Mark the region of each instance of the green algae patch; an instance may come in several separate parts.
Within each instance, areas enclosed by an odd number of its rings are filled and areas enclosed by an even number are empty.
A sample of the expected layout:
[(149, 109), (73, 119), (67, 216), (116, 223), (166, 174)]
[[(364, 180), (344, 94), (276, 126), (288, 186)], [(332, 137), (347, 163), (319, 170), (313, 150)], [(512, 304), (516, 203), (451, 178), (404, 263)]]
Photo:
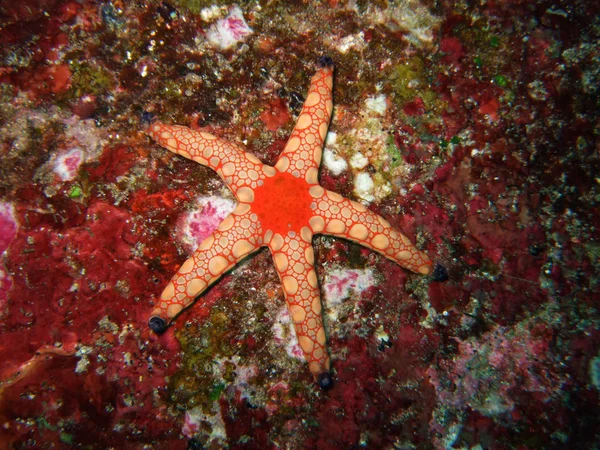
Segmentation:
[[(231, 5), (231, 1), (221, 0), (175, 0), (171, 3), (175, 6), (188, 11), (196, 14), (200, 13), (203, 9), (208, 8), (215, 6), (227, 6)], [(244, 2), (237, 2), (243, 6)]]
[(71, 187), (68, 193), (68, 197), (73, 199), (81, 197), (83, 194), (83, 192), (80, 186), (79, 185), (75, 185)]
[(176, 332), (176, 336), (182, 347), (182, 364), (180, 369), (171, 379), (168, 386), (168, 390), (172, 400), (184, 408), (200, 406), (206, 411), (210, 410), (214, 401), (219, 398), (226, 385), (220, 361), (230, 358), (235, 354), (235, 350), (230, 344), (231, 329), (234, 325), (231, 318), (226, 313), (222, 305), (216, 305), (212, 308), (209, 318), (202, 324), (190, 324)]
[(71, 87), (67, 95), (72, 98), (79, 98), (84, 95), (103, 95), (112, 90), (117, 83), (111, 73), (105, 68), (96, 64), (90, 64), (86, 62), (71, 62), (70, 69), (72, 73), (71, 82)]
[(388, 78), (392, 91), (392, 98), (398, 106), (402, 106), (406, 103), (413, 101), (416, 96), (422, 96), (423, 92), (423, 86), (427, 86), (427, 74), (425, 70), (425, 63), (419, 56), (415, 56), (402, 63), (394, 65), (390, 70)]
[(396, 144), (393, 136), (388, 136), (386, 148), (386, 151), (390, 159), (390, 166), (393, 168), (397, 168), (403, 164), (403, 159), (400, 150)]

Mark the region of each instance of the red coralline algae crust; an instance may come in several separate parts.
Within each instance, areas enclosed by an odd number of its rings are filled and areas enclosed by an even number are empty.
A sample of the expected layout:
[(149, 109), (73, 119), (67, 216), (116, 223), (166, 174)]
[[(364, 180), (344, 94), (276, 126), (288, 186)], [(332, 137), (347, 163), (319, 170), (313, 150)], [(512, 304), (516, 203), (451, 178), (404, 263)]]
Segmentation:
[[(131, 257), (131, 247), (137, 241), (131, 230), (130, 213), (98, 200), (85, 208), (68, 205), (53, 205), (63, 224), (56, 224), (56, 215), (33, 212), (30, 203), (21, 201), (17, 213), (21, 228), (11, 244), (6, 268), (15, 276), (4, 313), (7, 318), (2, 326), (2, 344), (0, 351), (3, 358), (0, 418), (5, 425), (1, 433), (3, 441), (10, 443), (61, 440), (93, 444), (104, 441), (108, 445), (118, 445), (134, 428), (145, 435), (137, 442), (150, 442), (157, 437), (171, 439), (171, 419), (155, 405), (170, 365), (161, 354), (169, 351), (177, 353), (179, 346), (166, 340), (155, 344), (156, 337), (136, 325), (145, 319), (145, 309), (140, 300), (147, 284), (154, 283), (148, 268)], [(28, 426), (22, 423), (22, 416), (44, 418), (48, 429)], [(148, 429), (143, 418), (152, 412), (158, 419), (152, 429)], [(118, 431), (106, 439), (106, 428)], [(24, 259), (10, 258), (11, 254), (28, 256)], [(128, 432), (118, 424), (127, 421)]]
[[(235, 8), (210, 2), (24, 0), (0, 5), (0, 448), (307, 449), (593, 448), (600, 440), (600, 328), (599, 161), (600, 11), (595, 2), (502, 0), (482, 2), (322, 2), (286, 4), (282, 21), (282, 2), (246, 2)], [(212, 207), (199, 208), (198, 199), (231, 198), (214, 173), (156, 147), (141, 132), (153, 117), (212, 133), (241, 144), (266, 163), (275, 163), (300, 110), (316, 60), (326, 54), (335, 61), (333, 150), (349, 167), (337, 175), (324, 164), (319, 174), (322, 186), (355, 199), (357, 178), (372, 180), (374, 197), (367, 206), (390, 221), (440, 265), (431, 277), (418, 276), (352, 243), (324, 236), (315, 239), (316, 270), (321, 283), (338, 283), (345, 293), (323, 304), (335, 385), (325, 392), (314, 386), (303, 362), (289, 354), (295, 339), (279, 321), (284, 304), (280, 283), (267, 252), (259, 253), (224, 277), (159, 338), (146, 324), (155, 299), (193, 247), (183, 228), (190, 226), (201, 236), (216, 217)], [(242, 34), (228, 40), (215, 31), (229, 20), (241, 27)], [(368, 282), (345, 290), (359, 272)], [(66, 155), (77, 156), (67, 167), (53, 165)]]

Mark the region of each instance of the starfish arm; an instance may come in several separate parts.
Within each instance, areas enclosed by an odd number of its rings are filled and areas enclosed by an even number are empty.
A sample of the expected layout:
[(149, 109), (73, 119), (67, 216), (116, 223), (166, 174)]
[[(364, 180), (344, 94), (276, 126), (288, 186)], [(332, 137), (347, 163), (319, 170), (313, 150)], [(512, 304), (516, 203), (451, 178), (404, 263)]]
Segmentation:
[(222, 276), (226, 272), (251, 253), (259, 249), (262, 244), (260, 225), (255, 216), (250, 212), (248, 204), (239, 204), (233, 212), (223, 220), (215, 232), (204, 240), (190, 258), (185, 261), (163, 291), (157, 304), (151, 314), (150, 325), (152, 329), (159, 332), (163, 331), (173, 318), (192, 303), (194, 299)]
[(288, 307), (295, 329), (299, 344), (309, 365), (309, 369), (318, 383), (327, 385), (330, 381), (330, 360), (326, 346), (326, 337), (321, 318), (321, 304), (320, 295), (316, 273), (314, 269), (314, 254), (312, 246), (312, 235), (307, 228), (299, 235), (294, 234), (283, 237), (279, 234), (275, 234), (268, 245), (272, 253), (276, 269), (279, 275)]
[(309, 90), (301, 112), (291, 135), (275, 166), (279, 171), (292, 173), (296, 177), (305, 179), (309, 184), (318, 184), (318, 171), (322, 154), (322, 149), (332, 112), (332, 98), (333, 64), (327, 60), (312, 78)]
[(377, 252), (407, 269), (422, 274), (427, 274), (431, 272), (432, 263), (428, 256), (419, 250), (411, 243), (410, 239), (392, 227), (387, 220), (367, 209), (364, 205), (345, 198), (334, 192), (314, 187), (310, 190), (315, 200), (315, 216), (310, 220), (313, 232), (344, 238), (358, 243)]
[(249, 191), (259, 185), (261, 180), (273, 176), (276, 172), (272, 167), (262, 164), (258, 158), (251, 154), (246, 152), (237, 146), (208, 133), (192, 130), (188, 127), (176, 125), (166, 125), (156, 121), (147, 129), (147, 134), (159, 144), (174, 153), (178, 154), (215, 170), (218, 174), (227, 184), (240, 201), (245, 201)]

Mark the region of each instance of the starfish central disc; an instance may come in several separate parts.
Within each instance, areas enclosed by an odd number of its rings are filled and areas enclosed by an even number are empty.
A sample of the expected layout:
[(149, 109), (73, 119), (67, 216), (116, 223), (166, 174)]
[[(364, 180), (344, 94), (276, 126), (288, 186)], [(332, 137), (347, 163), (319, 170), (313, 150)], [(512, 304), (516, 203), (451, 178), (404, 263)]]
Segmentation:
[(286, 234), (290, 231), (300, 232), (301, 228), (306, 226), (314, 213), (310, 206), (313, 199), (309, 192), (310, 185), (304, 179), (298, 178), (287, 172), (278, 172), (275, 176), (266, 179), (263, 185), (254, 189), (254, 200), (252, 204), (252, 211), (256, 213), (264, 229), (271, 230), (275, 233)]

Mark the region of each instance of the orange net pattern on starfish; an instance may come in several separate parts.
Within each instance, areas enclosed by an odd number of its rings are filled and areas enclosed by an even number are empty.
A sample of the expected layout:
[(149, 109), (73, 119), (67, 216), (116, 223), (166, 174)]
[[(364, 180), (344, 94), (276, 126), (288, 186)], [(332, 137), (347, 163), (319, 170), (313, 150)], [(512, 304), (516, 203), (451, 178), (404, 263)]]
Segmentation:
[(433, 266), (427, 255), (415, 248), (408, 238), (396, 230), (384, 219), (360, 204), (318, 186), (318, 173), (324, 141), (332, 111), (332, 86), (333, 66), (328, 58), (312, 78), (308, 94), (298, 121), (275, 167), (262, 164), (257, 158), (236, 146), (209, 134), (180, 126), (170, 126), (157, 122), (150, 126), (148, 134), (165, 148), (215, 170), (235, 194), (239, 202), (235, 210), (223, 221), (215, 232), (201, 243), (196, 252), (183, 264), (164, 290), (151, 314), (150, 327), (157, 332), (163, 332), (173, 318), (188, 306), (224, 273), (262, 246), (267, 246), (271, 251), (298, 339), (311, 373), (322, 388), (331, 385), (329, 356), (327, 350), (319, 287), (315, 270), (312, 240), (314, 234), (326, 234), (351, 240), (371, 249), (412, 271), (427, 275)]
[(316, 184), (318, 180), (318, 170), (320, 165), (323, 145), (329, 124), (333, 106), (332, 99), (333, 69), (326, 68), (318, 71), (312, 78), (309, 90), (300, 115), (287, 143), (276, 164), (275, 168), (282, 172), (288, 172), (298, 178), (304, 178), (309, 184)]
[(147, 129), (147, 134), (166, 149), (213, 169), (223, 180), (238, 198), (248, 199), (249, 191), (261, 185), (266, 178), (274, 176), (276, 172), (274, 168), (261, 163), (259, 159), (236, 146), (208, 133), (191, 130), (187, 127), (175, 125), (169, 126), (156, 121)]
[(330, 362), (326, 347), (325, 331), (322, 322), (320, 293), (316, 273), (314, 269), (314, 252), (312, 246), (312, 233), (307, 231), (299, 234), (291, 232), (284, 236), (275, 234), (269, 243), (269, 248), (272, 252), (275, 265), (280, 278), (290, 314), (294, 325), (299, 344), (303, 351), (311, 372), (317, 375), (329, 371)]
[(215, 232), (205, 239), (191, 257), (184, 262), (161, 294), (159, 303), (152, 312), (152, 317), (160, 317), (166, 319), (171, 319), (192, 303), (197, 296), (245, 257), (261, 247), (260, 227), (255, 214), (251, 214), (247, 204), (240, 203), (232, 213), (223, 220)]
[(409, 270), (423, 274), (428, 274), (431, 269), (431, 262), (426, 254), (414, 247), (408, 237), (393, 228), (387, 220), (369, 210), (363, 205), (345, 198), (334, 192), (326, 190), (318, 186), (310, 191), (315, 195), (316, 203), (315, 214), (311, 219), (314, 233), (319, 233), (347, 239), (358, 243), (379, 253)]

